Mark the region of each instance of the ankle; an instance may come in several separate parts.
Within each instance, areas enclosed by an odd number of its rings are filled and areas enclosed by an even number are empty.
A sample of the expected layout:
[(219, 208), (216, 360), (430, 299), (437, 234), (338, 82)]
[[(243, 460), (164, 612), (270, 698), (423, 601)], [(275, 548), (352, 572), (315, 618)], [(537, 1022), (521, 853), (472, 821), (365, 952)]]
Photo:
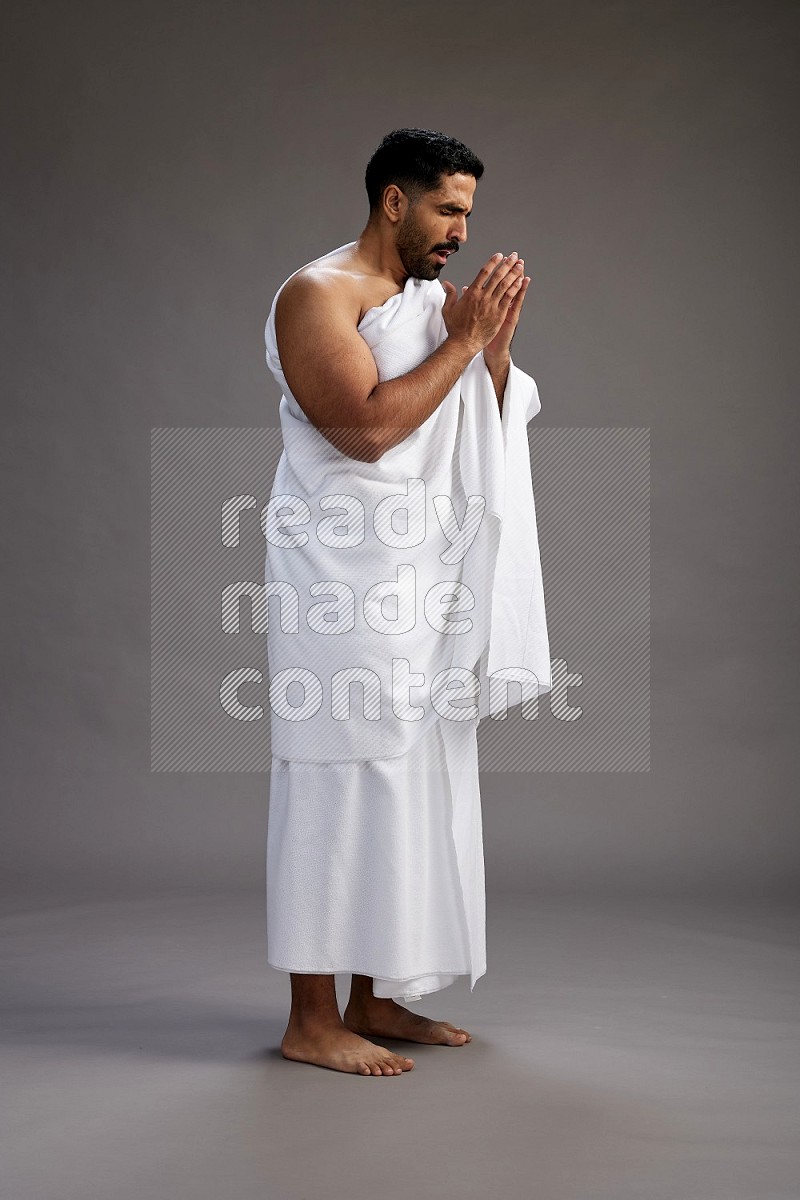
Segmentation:
[(317, 1009), (291, 1009), (287, 1027), (301, 1034), (311, 1035), (343, 1028), (343, 1022), (339, 1010), (333, 1011)]
[(350, 994), (350, 998), (362, 999), (360, 998), (371, 999), (373, 996), (373, 980), (371, 977), (354, 973), (351, 977)]
[(376, 997), (370, 992), (357, 992), (351, 994), (346, 1007), (351, 1010), (366, 1011), (383, 1008), (394, 1003), (389, 999)]

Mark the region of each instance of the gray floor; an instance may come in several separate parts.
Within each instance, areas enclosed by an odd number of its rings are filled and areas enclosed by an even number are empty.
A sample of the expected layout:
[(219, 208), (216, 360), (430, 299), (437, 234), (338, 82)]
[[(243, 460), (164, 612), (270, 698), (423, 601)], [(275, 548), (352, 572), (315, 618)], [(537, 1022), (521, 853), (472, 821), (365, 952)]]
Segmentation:
[(465, 1048), (413, 1047), (417, 1069), (400, 1077), (366, 1079), (284, 1061), (277, 1050), (287, 1011), (288, 979), (265, 965), (262, 893), (233, 896), (179, 896), (12, 911), (0, 924), (6, 961), (2, 1077), (5, 1096), (1, 1193), (10, 1200), (263, 1200), (330, 1198), (534, 1197), (541, 1200), (796, 1200), (800, 1194), (798, 1145), (798, 973), (800, 918), (796, 909), (770, 904), (571, 900), (525, 896), (490, 897), (489, 971), (472, 992), (462, 983), (417, 1006), (420, 1011), (459, 1021), (475, 1034)]

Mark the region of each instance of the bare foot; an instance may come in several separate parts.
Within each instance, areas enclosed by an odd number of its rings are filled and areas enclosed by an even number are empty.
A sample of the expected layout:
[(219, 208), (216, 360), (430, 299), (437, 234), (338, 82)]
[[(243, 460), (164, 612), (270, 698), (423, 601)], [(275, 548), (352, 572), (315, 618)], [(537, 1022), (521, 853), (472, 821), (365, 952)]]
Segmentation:
[(410, 1011), (391, 999), (373, 997), (360, 1002), (350, 1001), (345, 1010), (343, 1020), (347, 1028), (356, 1033), (369, 1037), (377, 1036), (429, 1044), (440, 1044), (459, 1047), (471, 1041), (473, 1037), (467, 1031), (446, 1021), (436, 1021)]
[(415, 1060), (397, 1054), (362, 1037), (351, 1031), (343, 1024), (330, 1024), (324, 1023), (302, 1027), (290, 1021), (281, 1044), (281, 1052), (285, 1058), (321, 1066), (345, 1072), (376, 1076), (398, 1075), (413, 1068)]

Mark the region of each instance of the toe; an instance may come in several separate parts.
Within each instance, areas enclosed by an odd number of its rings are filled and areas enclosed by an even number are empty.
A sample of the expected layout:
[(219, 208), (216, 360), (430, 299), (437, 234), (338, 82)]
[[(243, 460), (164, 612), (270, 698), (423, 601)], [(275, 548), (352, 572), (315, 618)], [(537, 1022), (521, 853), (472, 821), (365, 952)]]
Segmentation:
[(471, 1036), (467, 1031), (448, 1022), (442, 1022), (443, 1026), (448, 1030), (456, 1035), (460, 1035), (468, 1042), (472, 1040)]
[(465, 1032), (457, 1029), (449, 1024), (440, 1024), (440, 1028), (444, 1036), (444, 1041), (449, 1045), (458, 1046), (464, 1044), (467, 1036)]

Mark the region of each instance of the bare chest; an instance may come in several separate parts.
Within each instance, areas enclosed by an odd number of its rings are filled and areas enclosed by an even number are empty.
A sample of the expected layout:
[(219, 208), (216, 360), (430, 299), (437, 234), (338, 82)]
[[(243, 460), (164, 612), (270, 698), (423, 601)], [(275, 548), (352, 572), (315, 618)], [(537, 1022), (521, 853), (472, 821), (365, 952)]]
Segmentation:
[(393, 296), (398, 294), (403, 290), (393, 285), (383, 284), (378, 285), (367, 281), (357, 281), (356, 292), (360, 306), (358, 317), (359, 325), (367, 312), (375, 308), (381, 307)]

